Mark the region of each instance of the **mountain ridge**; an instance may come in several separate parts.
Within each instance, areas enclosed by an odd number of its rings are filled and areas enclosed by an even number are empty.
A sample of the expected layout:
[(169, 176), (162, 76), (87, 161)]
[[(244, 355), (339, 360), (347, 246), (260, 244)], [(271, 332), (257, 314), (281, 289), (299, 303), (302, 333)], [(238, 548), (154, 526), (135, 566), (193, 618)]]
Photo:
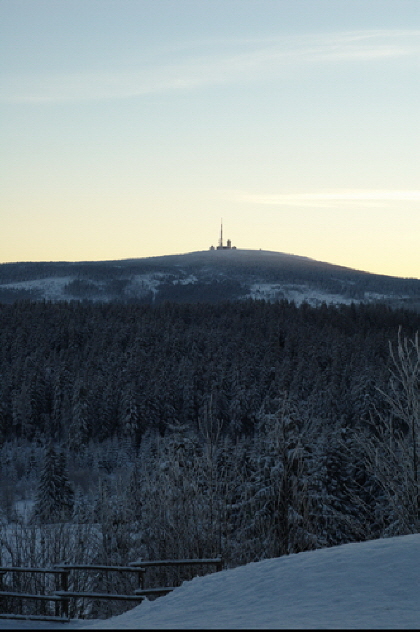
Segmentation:
[(57, 301), (66, 300), (141, 302), (153, 304), (166, 301), (185, 302), (218, 302), (222, 300), (243, 300), (249, 298), (273, 301), (285, 299), (300, 303), (305, 301), (311, 304), (383, 301), (393, 306), (420, 309), (420, 279), (396, 277), (371, 273), (298, 255), (266, 250), (226, 249), (114, 260), (79, 262), (20, 262), (0, 264), (0, 301), (9, 303), (20, 299)]

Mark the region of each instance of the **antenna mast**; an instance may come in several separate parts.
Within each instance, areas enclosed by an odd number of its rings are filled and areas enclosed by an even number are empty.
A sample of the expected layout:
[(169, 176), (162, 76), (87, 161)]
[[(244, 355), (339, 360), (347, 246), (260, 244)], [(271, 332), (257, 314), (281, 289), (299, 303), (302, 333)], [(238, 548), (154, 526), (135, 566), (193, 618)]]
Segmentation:
[(220, 248), (223, 248), (223, 235), (222, 218), (221, 220), (221, 226), (220, 237), (219, 244)]

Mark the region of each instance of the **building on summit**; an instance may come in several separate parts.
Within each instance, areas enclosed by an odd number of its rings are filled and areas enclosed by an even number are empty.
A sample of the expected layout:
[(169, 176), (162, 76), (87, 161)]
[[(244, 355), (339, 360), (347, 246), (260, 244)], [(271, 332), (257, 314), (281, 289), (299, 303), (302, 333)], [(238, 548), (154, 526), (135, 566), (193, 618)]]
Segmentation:
[[(229, 250), (236, 249), (236, 246), (232, 246), (230, 241), (232, 240), (228, 239), (226, 245), (223, 245), (223, 225), (221, 221), (221, 228), (220, 232), (219, 245), (215, 248), (218, 250)], [(210, 250), (215, 250), (215, 249), (214, 245), (210, 246)]]

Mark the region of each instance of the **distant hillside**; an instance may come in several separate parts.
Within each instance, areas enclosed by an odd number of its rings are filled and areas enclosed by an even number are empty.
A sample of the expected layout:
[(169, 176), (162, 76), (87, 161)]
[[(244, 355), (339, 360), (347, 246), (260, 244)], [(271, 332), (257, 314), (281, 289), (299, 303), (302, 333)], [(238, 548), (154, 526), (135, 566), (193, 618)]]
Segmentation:
[(285, 299), (299, 303), (306, 301), (313, 305), (322, 303), (385, 302), (392, 305), (420, 310), (420, 280), (372, 274), (299, 256), (269, 251), (232, 249), (220, 251), (200, 251), (183, 254), (113, 261), (85, 262), (32, 262), (0, 264), (0, 302), (9, 303), (21, 299), (61, 301), (59, 300), (114, 301), (151, 304), (167, 301), (182, 302), (214, 302), (255, 298), (273, 301)]

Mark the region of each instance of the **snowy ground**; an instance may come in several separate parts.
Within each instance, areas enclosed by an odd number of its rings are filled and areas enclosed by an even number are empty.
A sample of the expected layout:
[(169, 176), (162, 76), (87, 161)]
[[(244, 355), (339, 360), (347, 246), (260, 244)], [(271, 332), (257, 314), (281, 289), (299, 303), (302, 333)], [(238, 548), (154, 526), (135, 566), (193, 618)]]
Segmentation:
[(46, 300), (62, 300), (64, 297), (64, 288), (70, 281), (74, 280), (74, 276), (67, 276), (63, 277), (55, 277), (44, 279), (39, 279), (27, 281), (23, 281), (11, 283), (1, 284), (1, 288), (8, 289), (40, 291)]
[(324, 302), (327, 304), (348, 304), (361, 302), (354, 299), (346, 298), (341, 295), (324, 292), (317, 290), (305, 285), (296, 285), (264, 284), (263, 283), (251, 285), (249, 296), (254, 299), (262, 299), (275, 301), (283, 299), (294, 301), (298, 306), (304, 301), (313, 306), (319, 306)]
[(124, 614), (106, 621), (60, 624), (0, 621), (0, 629), (124, 629), (280, 629), (284, 628), (307, 629), (379, 629), (420, 629), (419, 569), (420, 565), (420, 534), (346, 545), (267, 560), (195, 579), (185, 583), (170, 594), (151, 602), (145, 602)]

